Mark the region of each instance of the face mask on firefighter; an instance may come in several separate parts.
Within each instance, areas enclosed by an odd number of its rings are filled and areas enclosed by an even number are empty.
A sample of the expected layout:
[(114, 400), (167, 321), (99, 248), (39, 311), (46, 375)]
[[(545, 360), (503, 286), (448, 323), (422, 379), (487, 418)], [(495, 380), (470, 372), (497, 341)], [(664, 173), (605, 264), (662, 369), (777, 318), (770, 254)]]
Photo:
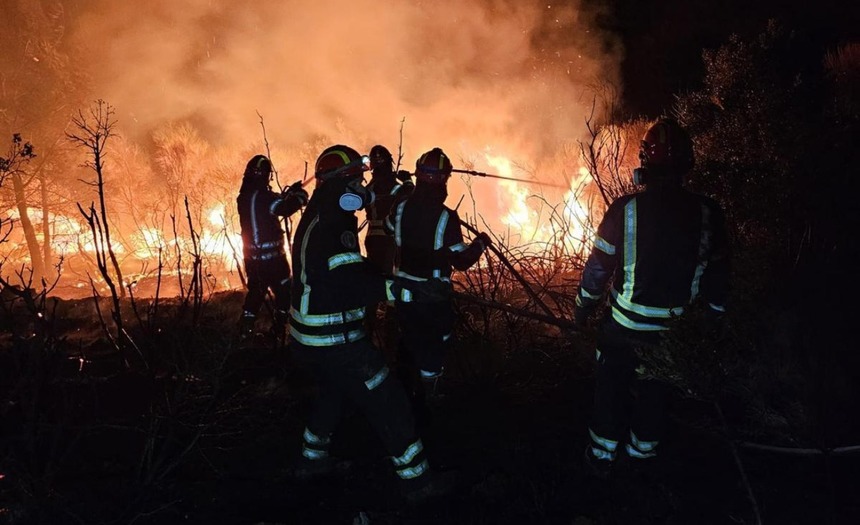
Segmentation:
[(344, 193), (339, 197), (339, 206), (345, 211), (354, 212), (366, 207), (375, 201), (375, 193), (363, 185), (363, 178), (357, 177), (347, 183)]

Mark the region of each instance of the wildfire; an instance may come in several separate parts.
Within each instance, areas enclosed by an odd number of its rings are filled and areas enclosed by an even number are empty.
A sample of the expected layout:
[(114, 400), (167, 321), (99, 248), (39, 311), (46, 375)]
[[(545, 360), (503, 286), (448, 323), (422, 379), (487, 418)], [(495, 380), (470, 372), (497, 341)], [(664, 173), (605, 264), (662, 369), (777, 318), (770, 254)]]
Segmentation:
[[(159, 222), (149, 215), (147, 224), (128, 223), (111, 224), (111, 247), (119, 262), (127, 286), (135, 286), (138, 294), (146, 294), (141, 284), (157, 276), (176, 278), (186, 273), (195, 253), (201, 258), (204, 272), (217, 289), (239, 287), (237, 263), (241, 264), (242, 242), (236, 212), (225, 204), (231, 201), (231, 195), (207, 195), (208, 202), (193, 208), (193, 233), (180, 215), (175, 224)], [(554, 183), (544, 185), (500, 179), (487, 179), (481, 185), (475, 209), (507, 245), (525, 254), (540, 255), (548, 249), (564, 260), (567, 254), (580, 253), (589, 248), (593, 215), (588, 197), (591, 174), (580, 166), (573, 175), (566, 174), (568, 188), (554, 189)], [(96, 237), (82, 217), (50, 212), (44, 222), (40, 208), (29, 208), (27, 212), (39, 247), (49, 237), (53, 257), (63, 257), (68, 289), (89, 289), (90, 276), (98, 282), (99, 276), (93, 269), (94, 255), (102, 246), (101, 233)], [(13, 231), (1, 248), (0, 256), (20, 264), (30, 264), (33, 256), (17, 208), (7, 210), (3, 223)], [(515, 163), (508, 156), (484, 152), (483, 159), (488, 170), (502, 177), (523, 178)], [(115, 210), (109, 217), (128, 217), (124, 210)], [(42, 230), (46, 223), (50, 229), (47, 237)]]
[[(569, 189), (564, 192), (560, 209), (550, 209), (550, 204), (527, 183), (504, 180), (497, 181), (503, 191), (498, 193), (499, 222), (526, 244), (544, 245), (551, 243), (561, 242), (568, 252), (577, 252), (589, 248), (590, 204), (586, 201), (587, 189), (592, 180), (587, 168), (581, 166), (569, 182)], [(511, 160), (503, 156), (485, 154), (487, 164), (499, 175), (513, 178), (515, 174)]]

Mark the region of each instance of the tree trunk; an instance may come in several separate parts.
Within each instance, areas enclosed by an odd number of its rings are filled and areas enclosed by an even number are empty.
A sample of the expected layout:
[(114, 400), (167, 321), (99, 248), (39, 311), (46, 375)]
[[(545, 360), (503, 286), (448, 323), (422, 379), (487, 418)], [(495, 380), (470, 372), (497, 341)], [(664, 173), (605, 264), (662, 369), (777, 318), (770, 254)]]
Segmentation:
[(17, 207), (19, 212), (21, 225), (26, 239), (31, 259), (32, 275), (33, 282), (40, 284), (45, 274), (41, 248), (39, 245), (35, 230), (28, 214), (28, 208), (26, 200), (25, 184), (20, 174), (16, 172), (12, 174), (13, 188)]
[[(44, 275), (51, 280), (54, 276), (51, 270), (53, 261), (52, 250), (52, 236), (49, 213), (50, 207), (48, 201), (48, 191), (46, 178), (43, 172), (38, 175), (40, 187), (41, 204), (42, 214), (41, 220), (42, 222), (43, 242), (42, 246)], [(47, 276), (50, 271), (51, 275)]]

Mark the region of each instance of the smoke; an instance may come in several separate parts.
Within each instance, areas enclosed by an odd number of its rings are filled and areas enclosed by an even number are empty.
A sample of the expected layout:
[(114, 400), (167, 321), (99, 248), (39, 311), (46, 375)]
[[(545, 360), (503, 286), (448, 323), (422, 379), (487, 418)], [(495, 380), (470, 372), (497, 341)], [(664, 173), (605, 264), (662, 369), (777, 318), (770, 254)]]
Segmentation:
[(244, 147), (262, 140), (257, 111), (264, 115), (269, 141), (275, 144), (299, 144), (324, 138), (331, 143), (344, 142), (364, 151), (377, 142), (397, 151), (401, 119), (405, 118), (403, 149), (407, 167), (422, 152), (439, 145), (453, 158), (473, 159), (483, 150), (515, 155), (528, 162), (582, 136), (595, 84), (616, 81), (619, 58), (617, 48), (594, 24), (596, 13), (586, 11), (578, 0), (558, 4), (534, 1), (496, 0), (473, 1), (319, 0), (312, 2), (273, 0), (238, 2), (234, 0), (152, 0), (140, 2), (81, 0), (74, 26), (74, 43), (86, 47), (93, 71), (94, 95), (115, 105), (120, 125), (127, 137), (143, 139), (168, 122), (191, 122), (212, 145)]

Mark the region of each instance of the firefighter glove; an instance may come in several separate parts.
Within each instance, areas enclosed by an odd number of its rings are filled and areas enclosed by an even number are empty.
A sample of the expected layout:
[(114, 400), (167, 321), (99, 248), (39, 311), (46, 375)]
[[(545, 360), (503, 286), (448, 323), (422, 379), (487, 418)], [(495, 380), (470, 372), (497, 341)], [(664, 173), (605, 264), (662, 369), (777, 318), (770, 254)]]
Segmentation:
[(413, 294), (413, 301), (418, 302), (441, 302), (449, 299), (451, 292), (451, 283), (436, 278), (423, 281), (410, 282), (407, 287)]
[(409, 171), (405, 170), (398, 170), (396, 173), (396, 179), (401, 182), (404, 183), (408, 182), (412, 183), (412, 175)]
[(494, 244), (490, 236), (485, 232), (480, 232), (475, 238), (475, 242), (480, 243), (482, 251), (486, 250), (488, 248)]
[(290, 197), (298, 200), (303, 206), (306, 205), (309, 199), (309, 195), (307, 191), (302, 187), (302, 181), (297, 181), (286, 189), (283, 194), (284, 198)]
[(593, 308), (588, 307), (574, 306), (573, 315), (573, 321), (574, 329), (578, 331), (582, 330), (586, 327), (588, 318), (590, 317), (593, 312)]

